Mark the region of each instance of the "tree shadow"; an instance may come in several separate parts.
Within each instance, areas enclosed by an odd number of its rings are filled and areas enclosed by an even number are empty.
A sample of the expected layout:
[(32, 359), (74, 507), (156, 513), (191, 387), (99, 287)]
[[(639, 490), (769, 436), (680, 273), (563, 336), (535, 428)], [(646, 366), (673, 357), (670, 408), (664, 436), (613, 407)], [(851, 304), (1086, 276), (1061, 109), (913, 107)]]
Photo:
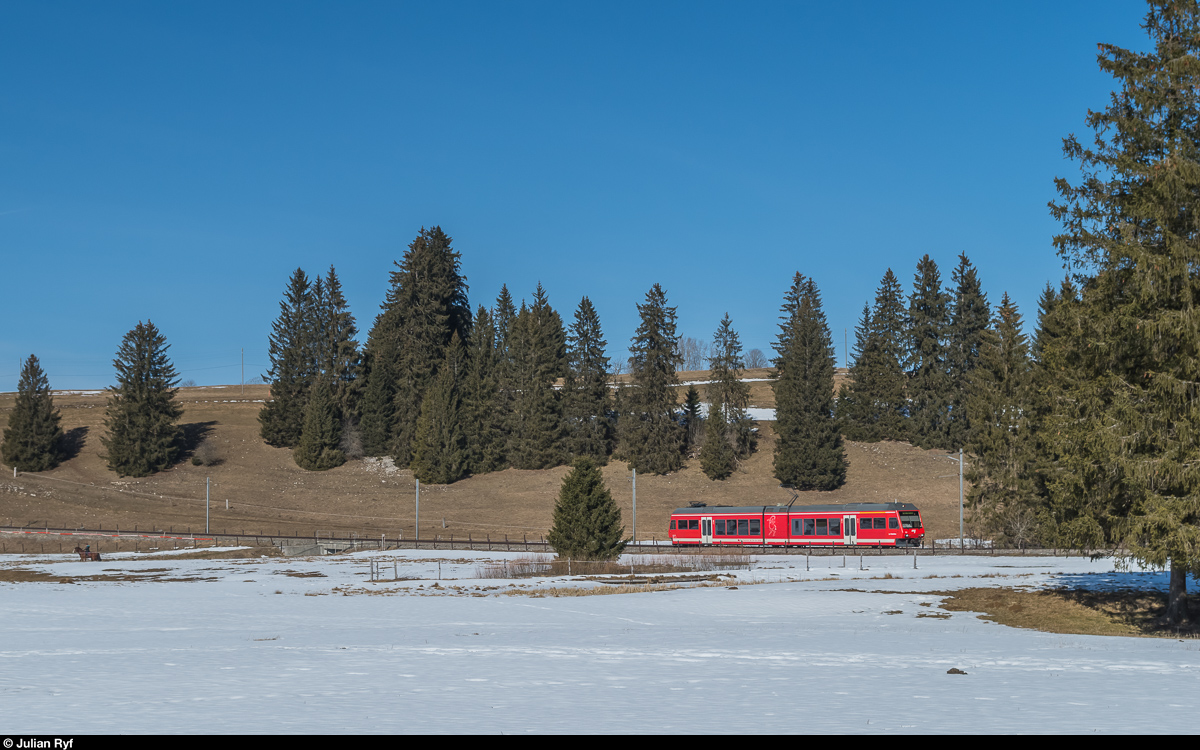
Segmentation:
[(216, 420), (212, 421), (191, 423), (180, 425), (180, 444), (182, 449), (177, 462), (183, 462), (191, 459), (195, 454), (197, 450), (218, 423)]
[(65, 462), (75, 458), (81, 453), (86, 441), (86, 439), (89, 429), (86, 425), (69, 430), (64, 433), (60, 443), (61, 461)]

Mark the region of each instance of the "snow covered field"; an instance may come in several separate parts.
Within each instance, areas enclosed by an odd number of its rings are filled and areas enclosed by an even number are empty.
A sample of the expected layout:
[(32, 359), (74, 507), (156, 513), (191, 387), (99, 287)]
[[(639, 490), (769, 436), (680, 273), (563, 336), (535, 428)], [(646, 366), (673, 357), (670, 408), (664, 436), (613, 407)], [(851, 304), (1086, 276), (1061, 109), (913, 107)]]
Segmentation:
[[(924, 558), (866, 557), (862, 572), (855, 557), (813, 558), (810, 572), (801, 556), (760, 556), (726, 585), (629, 594), (558, 598), (502, 595), (513, 587), (604, 585), (559, 579), (475, 579), (480, 563), (505, 557), (504, 553), (407, 551), (331, 557), (213, 560), (117, 555), (100, 563), (63, 562), (63, 556), (0, 558), (0, 572), (19, 567), (59, 576), (111, 576), (106, 581), (0, 583), (0, 715), (4, 733), (437, 732), (631, 732), (688, 733), (1193, 732), (1200, 703), (1200, 641), (1058, 635), (1008, 628), (962, 613), (942, 613), (933, 591), (975, 586), (1167, 584), (1164, 573), (1114, 573), (1111, 562), (1072, 558)], [(381, 559), (387, 579), (395, 562), (403, 582), (369, 582), (369, 559)]]

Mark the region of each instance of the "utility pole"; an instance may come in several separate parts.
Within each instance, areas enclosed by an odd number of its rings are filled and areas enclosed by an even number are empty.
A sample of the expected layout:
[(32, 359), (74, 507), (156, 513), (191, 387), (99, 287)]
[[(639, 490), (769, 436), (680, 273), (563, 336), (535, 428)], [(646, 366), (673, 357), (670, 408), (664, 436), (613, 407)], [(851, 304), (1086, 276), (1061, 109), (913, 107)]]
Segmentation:
[(244, 385), (245, 381), (244, 374), (244, 346), (241, 350), (241, 393), (244, 397)]
[(636, 467), (632, 471), (632, 541), (632, 542), (636, 544)]
[[(964, 477), (963, 473), (964, 459), (963, 449), (960, 448), (958, 458), (954, 458), (953, 455), (948, 455), (949, 460), (958, 462), (959, 466), (959, 478), (960, 496), (959, 509), (960, 531), (959, 535), (960, 547), (960, 552), (965, 551), (964, 534)], [(942, 475), (946, 477), (951, 475)]]
[(206, 476), (206, 528), (205, 533), (209, 535), (209, 521), (210, 515), (209, 511), (210, 493), (210, 478)]
[(416, 479), (416, 528), (415, 539), (419, 541), (419, 509), (420, 487), (419, 479)]

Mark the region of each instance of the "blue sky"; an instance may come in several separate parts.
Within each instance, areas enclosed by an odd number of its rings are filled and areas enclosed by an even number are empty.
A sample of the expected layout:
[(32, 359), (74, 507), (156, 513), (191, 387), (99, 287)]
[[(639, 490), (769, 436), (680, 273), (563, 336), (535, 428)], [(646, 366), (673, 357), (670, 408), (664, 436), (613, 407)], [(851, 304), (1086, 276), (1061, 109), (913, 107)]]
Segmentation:
[(783, 295), (797, 270), (817, 280), (841, 361), (843, 341), (889, 266), (909, 290), (918, 258), (929, 252), (947, 283), (959, 252), (971, 257), (993, 304), (1007, 290), (1033, 330), (1039, 292), (1064, 272), (1051, 246), (1053, 178), (1078, 174), (1061, 155), (1061, 138), (1083, 130), (1086, 110), (1105, 106), (1114, 82), (1096, 68), (1097, 42), (1145, 48), (1140, 1), (1050, 3), (578, 3), (74, 3), (8, 2), (0, 9), (0, 317), (0, 390), (15, 390), (20, 359), (37, 353), (55, 388), (98, 388), (112, 383), (111, 361), (122, 336), (140, 320), (152, 319), (166, 335), (179, 373), (201, 384), (237, 383), (240, 348), (246, 351), (247, 377), (266, 371), (268, 336), (287, 278), (296, 266), (317, 274), (335, 265), (364, 339), (387, 289), (388, 273), (422, 226), (441, 225), (460, 251), (473, 305), (491, 305), (504, 282), (519, 300), (541, 282), (566, 321), (584, 294), (596, 304), (612, 355), (625, 350), (637, 324), (636, 306), (657, 281), (678, 309), (680, 335), (709, 339), (727, 311), (746, 346), (770, 352)]

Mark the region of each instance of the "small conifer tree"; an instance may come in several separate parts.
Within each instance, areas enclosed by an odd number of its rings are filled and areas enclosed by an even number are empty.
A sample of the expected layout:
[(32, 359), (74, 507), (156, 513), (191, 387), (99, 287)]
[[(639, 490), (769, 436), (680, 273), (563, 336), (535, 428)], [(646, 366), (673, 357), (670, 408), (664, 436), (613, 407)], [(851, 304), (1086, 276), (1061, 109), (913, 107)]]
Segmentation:
[(414, 450), (411, 466), (415, 477), (423, 482), (433, 484), (450, 484), (466, 476), (469, 469), (469, 454), (462, 420), (463, 410), (460, 384), (466, 373), (465, 349), (455, 333), (447, 350), (447, 356), (432, 387), (428, 389), (422, 403), (413, 443)]
[(21, 471), (36, 472), (54, 468), (61, 461), (63, 432), (60, 425), (60, 414), (53, 404), (47, 378), (36, 356), (30, 355), (22, 367), (15, 403), (9, 417), (0, 454), (5, 464)]
[(693, 455), (692, 451), (703, 442), (704, 421), (702, 404), (699, 392), (695, 385), (689, 385), (685, 397), (683, 408), (683, 415), (687, 436), (687, 444), (689, 455)]
[(299, 467), (312, 471), (323, 471), (342, 465), (346, 460), (345, 454), (339, 447), (342, 438), (339, 410), (333, 389), (327, 377), (321, 377), (312, 389), (306, 409), (304, 425), (299, 443), (292, 456)]
[(705, 475), (714, 480), (723, 480), (731, 475), (736, 467), (737, 457), (729, 438), (726, 421), (721, 409), (714, 406), (709, 411), (708, 417), (705, 421), (705, 439), (700, 454), (701, 468)]
[(591, 560), (611, 560), (619, 556), (625, 548), (624, 533), (620, 510), (604, 483), (602, 475), (592, 458), (582, 455), (576, 459), (571, 470), (564, 479), (554, 511), (553, 527), (548, 536), (548, 540), (560, 558)]

